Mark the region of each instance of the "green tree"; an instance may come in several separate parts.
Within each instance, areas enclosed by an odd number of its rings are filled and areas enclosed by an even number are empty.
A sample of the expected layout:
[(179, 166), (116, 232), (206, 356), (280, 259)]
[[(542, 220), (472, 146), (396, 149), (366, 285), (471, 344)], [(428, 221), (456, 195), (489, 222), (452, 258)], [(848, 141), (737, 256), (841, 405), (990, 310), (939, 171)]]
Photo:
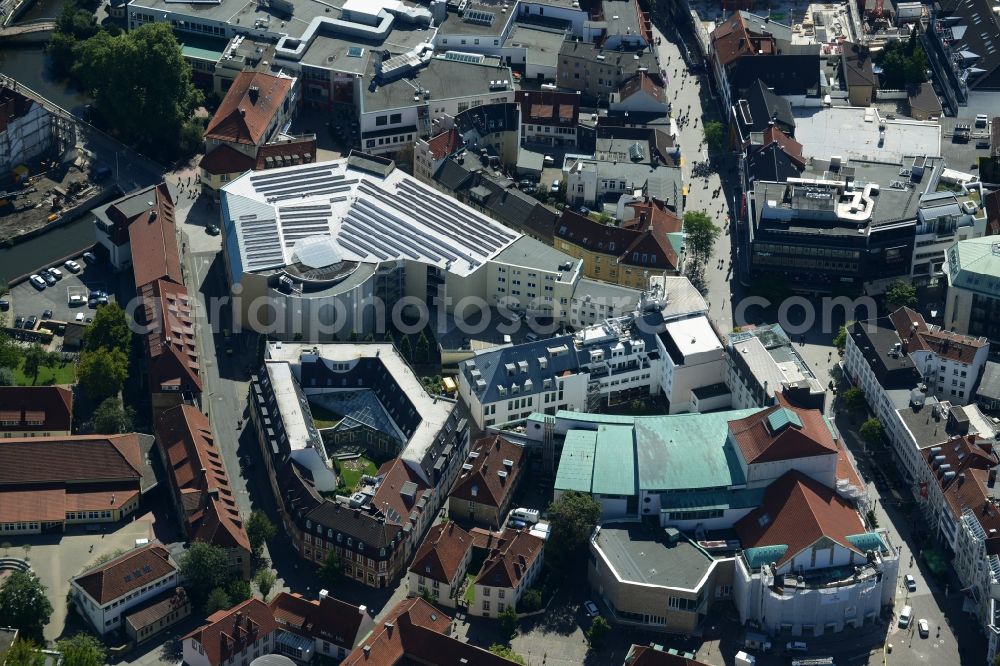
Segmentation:
[(720, 229), (714, 224), (710, 216), (703, 211), (687, 211), (683, 217), (683, 229), (685, 236), (685, 245), (689, 254), (697, 260), (707, 260), (711, 255), (716, 241), (720, 233)]
[(131, 333), (125, 311), (114, 301), (100, 308), (95, 312), (94, 320), (85, 333), (83, 348), (88, 351), (95, 351), (99, 349), (113, 350), (118, 349), (127, 355), (131, 352)]
[(339, 579), (342, 571), (343, 565), (341, 558), (334, 550), (329, 550), (317, 573), (321, 581), (328, 586), (333, 586)]
[(884, 89), (890, 89), (901, 90), (908, 86), (917, 85), (927, 80), (926, 72), (928, 63), (926, 54), (917, 39), (916, 26), (907, 41), (897, 40), (889, 42), (876, 59), (882, 69), (881, 79)]
[(74, 54), (79, 43), (73, 35), (55, 30), (46, 46), (46, 52), (50, 59), (53, 73), (56, 77), (63, 79), (71, 76), (74, 60)]
[(216, 587), (211, 590), (208, 595), (205, 602), (205, 614), (210, 615), (220, 610), (227, 610), (233, 605), (230, 601), (229, 597), (224, 589), (220, 587)]
[(276, 574), (270, 569), (262, 569), (256, 573), (255, 580), (256, 584), (263, 600), (266, 601), (269, 594), (273, 588), (276, 582)]
[(247, 522), (246, 528), (252, 551), (255, 559), (259, 559), (263, 553), (263, 548), (267, 541), (274, 538), (277, 532), (275, 525), (271, 522), (266, 513), (259, 510), (253, 510)]
[(185, 157), (192, 156), (200, 151), (204, 145), (204, 138), (203, 136), (205, 128), (193, 120), (190, 120), (183, 123), (180, 131), (179, 142), (180, 156)]
[(885, 293), (885, 301), (890, 310), (895, 310), (901, 307), (914, 307), (917, 303), (917, 295), (915, 287), (911, 283), (901, 280), (897, 280), (890, 284)]
[(131, 407), (125, 408), (116, 394), (105, 399), (94, 411), (91, 420), (94, 432), (98, 434), (116, 434), (129, 432), (133, 429), (134, 411)]
[(542, 593), (538, 588), (531, 588), (523, 594), (520, 602), (524, 612), (532, 612), (538, 610), (542, 607), (543, 598)]
[(841, 398), (845, 406), (850, 410), (856, 410), (864, 407), (865, 403), (865, 395), (863, 390), (858, 387), (850, 387), (841, 394)]
[(498, 616), (502, 630), (509, 636), (512, 636), (516, 633), (518, 625), (518, 618), (517, 613), (513, 605), (508, 604)]
[(191, 67), (182, 56), (180, 47), (168, 23), (148, 23), (138, 28), (114, 37), (101, 31), (75, 49), (76, 61), (73, 72), (84, 88), (92, 93), (98, 114), (104, 125), (124, 140), (140, 150), (162, 159), (178, 156), (182, 126), (204, 97), (193, 85)]
[(128, 373), (128, 357), (120, 349), (113, 350), (100, 349), (93, 351), (86, 351), (82, 353), (78, 362), (77, 373), (80, 387), (91, 400), (97, 402), (118, 394), (121, 390)]
[(399, 352), (408, 362), (413, 362), (413, 349), (409, 337), (409, 335), (403, 334), (399, 344)]
[(0, 386), (16, 386), (16, 377), (13, 370), (7, 367), (0, 367)]
[(238, 604), (252, 597), (253, 595), (252, 588), (250, 582), (240, 578), (234, 578), (228, 584), (226, 591), (232, 605)]
[(78, 633), (70, 638), (61, 640), (57, 644), (57, 648), (63, 657), (62, 666), (102, 666), (105, 662), (106, 652), (102, 643), (93, 635), (86, 633)]
[(35, 344), (30, 346), (24, 353), (24, 362), (23, 371), (26, 376), (31, 376), (33, 386), (37, 381), (41, 369), (45, 367), (51, 368), (57, 366), (61, 359), (58, 354), (47, 351), (39, 345)]
[(188, 588), (196, 598), (215, 588), (223, 588), (231, 578), (228, 555), (222, 548), (200, 541), (195, 541), (180, 558), (180, 568), (181, 572), (188, 582)]
[(563, 494), (549, 505), (548, 511), (552, 532), (546, 547), (546, 556), (556, 570), (560, 570), (568, 563), (574, 560), (583, 561), (586, 556), (588, 540), (601, 515), (601, 507), (590, 495), (574, 491), (570, 491)]
[(496, 643), (489, 646), (489, 652), (521, 666), (525, 666), (526, 662), (523, 656), (513, 651), (513, 650), (510, 646)]
[(839, 351), (844, 351), (846, 344), (847, 335), (846, 326), (841, 325), (839, 329), (837, 335), (833, 340), (833, 343)]
[(0, 662), (5, 666), (44, 666), (45, 662), (45, 657), (40, 651), (39, 645), (30, 639), (23, 639), (19, 638), (14, 642), (6, 653), (0, 652)]
[(710, 152), (720, 152), (724, 147), (725, 136), (724, 133), (724, 128), (721, 122), (717, 121), (709, 121), (704, 123), (703, 128), (704, 139), (708, 147)]
[(22, 348), (4, 332), (0, 330), (0, 367), (13, 368), (19, 364), (22, 353)]
[(48, 622), (53, 610), (52, 606), (46, 595), (46, 588), (33, 572), (13, 571), (0, 586), (0, 626), (16, 628), (27, 638), (38, 640), (43, 639), (43, 628)]
[(610, 630), (610, 626), (603, 616), (597, 616), (593, 621), (591, 625), (585, 633), (592, 649), (597, 650), (601, 650), (605, 646), (607, 635)]
[(869, 418), (863, 423), (859, 429), (859, 434), (866, 443), (870, 446), (874, 446), (881, 443), (883, 434), (883, 427), (880, 421), (876, 418)]
[(430, 347), (430, 342), (425, 331), (422, 331), (417, 341), (415, 352), (415, 357), (418, 362), (422, 363), (426, 363), (430, 361), (430, 356), (431, 352)]

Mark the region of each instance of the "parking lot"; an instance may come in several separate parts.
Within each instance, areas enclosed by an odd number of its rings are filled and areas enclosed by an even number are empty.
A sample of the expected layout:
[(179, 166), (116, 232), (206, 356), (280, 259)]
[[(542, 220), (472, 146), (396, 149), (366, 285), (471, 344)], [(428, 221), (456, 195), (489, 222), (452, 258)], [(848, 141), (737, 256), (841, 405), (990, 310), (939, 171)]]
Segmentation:
[[(74, 321), (78, 313), (82, 313), (85, 319), (94, 317), (94, 308), (87, 305), (87, 297), (93, 289), (108, 292), (108, 300), (115, 300), (115, 294), (118, 290), (119, 276), (112, 273), (108, 264), (101, 262), (94, 264), (85, 262), (80, 256), (73, 259), (81, 266), (80, 272), (75, 274), (62, 265), (57, 266), (62, 274), (62, 279), (42, 290), (37, 289), (30, 281), (26, 281), (12, 288), (10, 294), (5, 298), (11, 303), (8, 313), (8, 321), (12, 326), (18, 316), (26, 318), (34, 315), (40, 319), (46, 310), (52, 310), (51, 320), (66, 322)], [(69, 298), (73, 295), (83, 296), (83, 305), (69, 306)]]

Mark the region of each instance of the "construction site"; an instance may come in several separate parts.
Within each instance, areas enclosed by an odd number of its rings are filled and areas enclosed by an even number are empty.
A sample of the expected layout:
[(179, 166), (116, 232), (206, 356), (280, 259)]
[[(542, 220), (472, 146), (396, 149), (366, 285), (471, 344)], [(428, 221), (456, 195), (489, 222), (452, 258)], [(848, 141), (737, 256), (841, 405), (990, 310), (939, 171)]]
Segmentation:
[(49, 111), (44, 105), (19, 91), (15, 83), (0, 82), (0, 243), (11, 243), (18, 237), (31, 233), (89, 209), (106, 189), (114, 187), (109, 169), (88, 159), (85, 152), (77, 149), (77, 125), (73, 120)]

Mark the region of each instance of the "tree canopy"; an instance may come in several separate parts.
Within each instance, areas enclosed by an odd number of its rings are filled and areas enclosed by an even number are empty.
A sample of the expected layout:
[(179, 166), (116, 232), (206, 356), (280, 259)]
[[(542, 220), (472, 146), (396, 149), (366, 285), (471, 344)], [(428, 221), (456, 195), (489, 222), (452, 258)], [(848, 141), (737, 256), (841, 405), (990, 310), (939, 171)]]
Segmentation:
[(263, 553), (263, 548), (266, 542), (274, 537), (277, 531), (275, 526), (264, 512), (259, 510), (254, 510), (247, 521), (246, 528), (252, 551), (255, 559), (259, 559)]
[(607, 636), (610, 630), (610, 626), (606, 619), (602, 616), (597, 616), (593, 621), (591, 625), (586, 631), (586, 635), (592, 649), (597, 650), (602, 650), (606, 643)]
[(862, 408), (865, 404), (865, 395), (863, 390), (858, 387), (851, 387), (844, 391), (841, 395), (844, 405), (849, 409), (853, 410)]
[(132, 431), (135, 411), (130, 407), (124, 408), (118, 396), (111, 396), (102, 401), (94, 411), (91, 420), (94, 432), (98, 434), (117, 434)]
[(262, 569), (256, 573), (255, 580), (256, 584), (263, 600), (266, 601), (276, 582), (276, 574), (270, 569)]
[(52, 606), (46, 595), (46, 588), (33, 572), (14, 571), (4, 581), (0, 588), (0, 626), (16, 628), (28, 638), (42, 639), (44, 627), (48, 622), (53, 610)]
[(45, 662), (45, 657), (40, 651), (40, 647), (33, 640), (18, 638), (11, 646), (6, 653), (0, 652), (0, 657), (1, 663), (5, 666), (44, 666)]
[(566, 564), (574, 559), (586, 556), (588, 540), (601, 515), (600, 506), (590, 495), (574, 491), (570, 491), (563, 494), (549, 505), (548, 512), (552, 529), (552, 533), (546, 548), (546, 553), (553, 565)]
[(60, 363), (61, 359), (57, 353), (49, 352), (39, 345), (35, 344), (29, 347), (23, 352), (24, 362), (23, 370), (26, 376), (31, 376), (33, 385), (36, 383), (40, 370), (45, 367), (54, 367)]
[(230, 599), (225, 590), (220, 587), (216, 587), (210, 591), (206, 599), (205, 606), (205, 613), (209, 615), (217, 611), (229, 609), (232, 605)]
[(317, 573), (321, 581), (326, 585), (331, 586), (338, 581), (342, 570), (342, 561), (340, 556), (333, 550), (329, 550)]
[(93, 635), (86, 633), (78, 633), (70, 638), (61, 640), (57, 644), (59, 650), (63, 657), (63, 666), (102, 666), (105, 662), (106, 653), (103, 644)]
[(80, 386), (84, 393), (92, 400), (97, 402), (118, 394), (121, 390), (128, 373), (128, 358), (125, 353), (118, 349), (111, 350), (103, 349), (98, 349), (93, 351), (86, 351), (81, 354), (78, 362), (77, 371)]
[(710, 151), (717, 152), (723, 150), (725, 139), (724, 128), (721, 122), (712, 120), (704, 123), (703, 128), (704, 139)]
[(883, 431), (883, 427), (880, 421), (876, 418), (869, 418), (860, 426), (859, 433), (863, 440), (870, 446), (876, 445), (882, 442)]
[(202, 102), (202, 95), (193, 85), (190, 65), (183, 59), (180, 47), (168, 23), (147, 23), (133, 30), (114, 36), (104, 30), (74, 47), (73, 76), (93, 95), (96, 111), (103, 126), (123, 140), (141, 151), (160, 158), (172, 158), (178, 155), (181, 131), (192, 112)]
[(903, 280), (897, 280), (890, 284), (886, 291), (885, 296), (886, 303), (892, 311), (900, 307), (914, 307), (917, 303), (917, 295), (916, 288), (910, 283)]
[(131, 332), (125, 311), (114, 301), (97, 309), (92, 324), (88, 327), (84, 337), (84, 349), (90, 351), (101, 349), (113, 350), (118, 349), (128, 355), (131, 349)]
[(489, 651), (493, 654), (501, 657), (516, 664), (523, 666), (526, 664), (524, 657), (517, 653), (509, 646), (497, 643), (496, 643), (489, 646)]
[(207, 591), (217, 588), (223, 588), (231, 578), (228, 555), (222, 548), (204, 542), (198, 541), (190, 546), (182, 556), (180, 562), (180, 568), (181, 572), (187, 580), (194, 596), (205, 595)]
[(711, 255), (716, 241), (720, 233), (720, 229), (714, 224), (710, 216), (703, 211), (687, 211), (683, 217), (683, 229), (685, 236), (685, 245), (690, 256), (697, 260), (707, 260)]
[(926, 72), (928, 67), (927, 57), (922, 46), (918, 43), (916, 26), (906, 41), (898, 40), (890, 41), (879, 56), (878, 61), (882, 69), (881, 79), (884, 89), (901, 90), (912, 85), (917, 85), (927, 80)]

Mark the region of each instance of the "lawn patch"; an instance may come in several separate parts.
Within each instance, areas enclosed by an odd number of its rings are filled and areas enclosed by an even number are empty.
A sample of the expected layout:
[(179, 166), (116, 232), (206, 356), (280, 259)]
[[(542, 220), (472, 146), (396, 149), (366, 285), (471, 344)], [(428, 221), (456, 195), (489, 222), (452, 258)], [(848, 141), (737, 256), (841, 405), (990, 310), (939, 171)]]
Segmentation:
[(71, 361), (64, 361), (52, 368), (41, 367), (36, 381), (31, 377), (24, 374), (24, 357), (22, 356), (17, 367), (14, 371), (15, 380), (18, 386), (33, 386), (56, 385), (72, 384), (76, 382), (76, 365)]

